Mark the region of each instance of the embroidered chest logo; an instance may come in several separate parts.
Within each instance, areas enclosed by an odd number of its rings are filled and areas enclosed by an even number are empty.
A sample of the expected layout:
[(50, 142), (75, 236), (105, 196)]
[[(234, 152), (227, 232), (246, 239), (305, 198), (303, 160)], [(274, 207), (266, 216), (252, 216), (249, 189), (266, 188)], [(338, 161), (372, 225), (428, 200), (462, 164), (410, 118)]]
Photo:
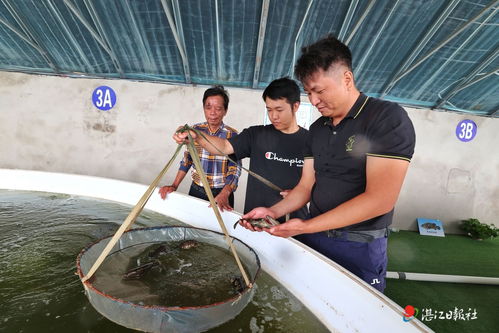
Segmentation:
[(349, 137), (346, 143), (345, 147), (346, 147), (345, 151), (347, 152), (351, 152), (353, 148), (353, 146), (355, 142), (355, 135), (353, 135)]

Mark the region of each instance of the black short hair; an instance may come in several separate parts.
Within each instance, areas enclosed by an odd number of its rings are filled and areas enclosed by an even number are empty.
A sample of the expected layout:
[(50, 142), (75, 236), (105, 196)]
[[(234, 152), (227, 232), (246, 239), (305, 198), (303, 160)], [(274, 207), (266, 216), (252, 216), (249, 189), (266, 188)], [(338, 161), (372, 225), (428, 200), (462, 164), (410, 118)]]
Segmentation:
[(349, 48), (335, 37), (330, 34), (314, 43), (301, 49), (302, 53), (295, 66), (295, 75), (302, 83), (306, 80), (320, 69), (327, 71), (332, 64), (342, 64), (348, 67), (349, 70), (352, 71), (352, 56)]
[(295, 102), (300, 102), (300, 90), (297, 83), (293, 80), (288, 77), (282, 77), (284, 78), (277, 79), (271, 82), (265, 89), (262, 95), (264, 102), (267, 97), (273, 100), (277, 100), (283, 98), (292, 106)]
[(204, 91), (203, 100), (203, 107), (205, 103), (205, 102), (208, 97), (215, 96), (220, 96), (223, 98), (224, 102), (224, 107), (226, 111), (228, 109), (229, 101), (229, 95), (227, 91), (222, 85), (216, 85)]

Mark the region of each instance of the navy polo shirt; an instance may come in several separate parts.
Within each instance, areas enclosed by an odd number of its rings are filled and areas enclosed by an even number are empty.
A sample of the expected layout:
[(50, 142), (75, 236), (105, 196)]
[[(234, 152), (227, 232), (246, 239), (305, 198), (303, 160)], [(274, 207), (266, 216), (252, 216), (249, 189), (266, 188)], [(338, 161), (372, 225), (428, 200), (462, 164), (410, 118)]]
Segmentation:
[[(361, 93), (357, 100), (345, 118), (335, 127), (329, 117), (321, 117), (311, 125), (303, 158), (314, 158), (314, 164), (316, 181), (312, 190), (310, 206), (310, 215), (314, 217), (326, 212), (364, 192), (366, 184), (366, 156), (399, 159), (410, 161), (414, 152), (415, 142), (415, 133), (412, 123), (404, 109), (396, 103), (369, 97)], [(342, 228), (340, 230), (374, 230), (384, 228), (391, 224), (394, 210), (384, 215)]]

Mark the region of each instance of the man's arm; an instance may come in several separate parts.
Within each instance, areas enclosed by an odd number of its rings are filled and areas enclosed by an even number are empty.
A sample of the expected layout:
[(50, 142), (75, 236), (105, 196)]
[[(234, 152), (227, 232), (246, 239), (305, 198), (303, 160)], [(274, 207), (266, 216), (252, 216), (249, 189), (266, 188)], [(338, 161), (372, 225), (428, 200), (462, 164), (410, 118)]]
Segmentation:
[(234, 210), (232, 209), (234, 208), (230, 206), (229, 200), (229, 196), (233, 191), (230, 185), (225, 185), (220, 193), (214, 198), (217, 205), (222, 212), (225, 210), (230, 211)]
[[(201, 136), (199, 136), (193, 131), (189, 131), (193, 139), (206, 150), (210, 153), (214, 155), (229, 155), (234, 153), (234, 149), (228, 140), (214, 136), (206, 134), (203, 135), (211, 142), (209, 142)], [(177, 132), (173, 134), (173, 139), (179, 144), (186, 143), (188, 140), (188, 134), (185, 132)]]
[(277, 218), (283, 216), (288, 213), (298, 210), (310, 201), (311, 193), (312, 188), (315, 182), (315, 171), (313, 165), (313, 159), (305, 159), (304, 164), (302, 170), (302, 174), (299, 182), (285, 197), (285, 198), (270, 208), (274, 213), (273, 217)]
[(240, 163), (234, 163), (231, 161), (227, 161), (227, 170), (225, 174), (225, 185), (221, 192), (216, 196), (215, 201), (223, 213), (224, 209), (230, 211), (234, 209), (231, 207), (228, 200), (231, 193), (234, 192), (237, 188), (239, 177), (241, 173)]
[(183, 158), (180, 164), (180, 166), (174, 181), (172, 185), (166, 186), (164, 186), (159, 189), (159, 193), (162, 199), (166, 198), (167, 194), (177, 190), (178, 187), (193, 164), (193, 162), (189, 152), (185, 150)]
[(358, 223), (387, 213), (393, 209), (397, 200), (409, 165), (408, 161), (396, 159), (384, 158), (368, 156), (366, 164), (366, 190), (361, 194), (347, 201), (335, 208), (325, 213), (306, 221), (295, 219), (276, 227), (271, 228), (269, 232), (274, 235), (284, 237), (288, 237), (304, 233), (310, 233), (319, 232), (331, 229), (335, 229)]
[(159, 189), (159, 193), (162, 199), (165, 199), (167, 195), (168, 194), (174, 191), (176, 191), (184, 178), (187, 172), (183, 170), (178, 170), (177, 174), (174, 181), (171, 185), (164, 186)]
[[(284, 199), (279, 202), (275, 205), (269, 208), (261, 207), (256, 208), (246, 214), (242, 217), (243, 219), (264, 218), (268, 215), (272, 217), (277, 218), (286, 214), (297, 210), (305, 205), (310, 199), (312, 187), (315, 182), (315, 171), (313, 165), (313, 159), (305, 159), (301, 177), (299, 183), (286, 195)], [(241, 224), (246, 228), (252, 230), (262, 230), (253, 228), (247, 221), (242, 221)]]
[(236, 163), (233, 162), (229, 160), (226, 161), (227, 165), (227, 169), (225, 175), (224, 174), (225, 180), (225, 187), (229, 186), (231, 191), (232, 192), (233, 192), (237, 189), (239, 178), (241, 174), (241, 161), (236, 161)]

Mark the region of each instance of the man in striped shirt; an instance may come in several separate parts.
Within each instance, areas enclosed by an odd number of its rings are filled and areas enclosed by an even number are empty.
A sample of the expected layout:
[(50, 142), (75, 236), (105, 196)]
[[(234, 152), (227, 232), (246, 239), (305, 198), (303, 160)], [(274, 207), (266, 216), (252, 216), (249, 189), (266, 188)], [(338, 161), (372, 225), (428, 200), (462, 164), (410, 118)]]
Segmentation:
[[(210, 153), (199, 145), (195, 145), (200, 158), (203, 169), (207, 177), (212, 192), (215, 197), (215, 200), (221, 211), (228, 210), (232, 210), (234, 205), (234, 196), (233, 192), (237, 189), (238, 180), (241, 172), (240, 166), (230, 161), (224, 156), (217, 156)], [(206, 122), (200, 123), (193, 126), (195, 128), (211, 136), (215, 136), (224, 139), (229, 139), (237, 135), (237, 131), (223, 123), (223, 119), (227, 112), (229, 100), (228, 94), (223, 86), (215, 86), (206, 90), (203, 97), (203, 106)], [(191, 175), (192, 183), (189, 191), (189, 195), (206, 200), (208, 199), (199, 175), (193, 164), (193, 160), (188, 151), (186, 151), (175, 179), (171, 185), (161, 187), (159, 191), (162, 198), (165, 199), (167, 194), (176, 190), (191, 167), (192, 167)]]

